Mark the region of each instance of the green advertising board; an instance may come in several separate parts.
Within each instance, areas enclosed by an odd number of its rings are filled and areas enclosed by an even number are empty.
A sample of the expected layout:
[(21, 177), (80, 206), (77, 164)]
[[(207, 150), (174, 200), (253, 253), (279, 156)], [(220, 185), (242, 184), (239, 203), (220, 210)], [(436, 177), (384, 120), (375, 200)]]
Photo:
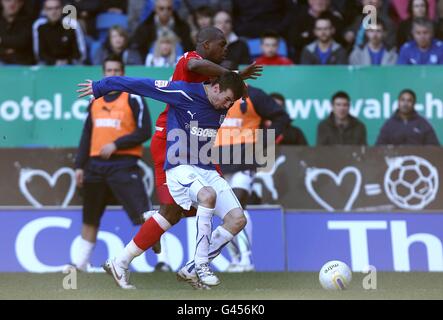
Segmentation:
[[(434, 66), (424, 67), (401, 66), (385, 67), (329, 67), (287, 66), (283, 67), (266, 67), (263, 76), (257, 81), (247, 81), (269, 93), (278, 92), (286, 96), (286, 108), (294, 123), (304, 131), (310, 145), (315, 145), (317, 124), (330, 113), (330, 96), (338, 90), (346, 90), (352, 98), (351, 113), (363, 121), (367, 127), (369, 144), (373, 144), (383, 123), (391, 116), (396, 107), (398, 92), (405, 88), (412, 88), (417, 94), (417, 110), (431, 122), (440, 140), (443, 141), (443, 131), (441, 123), (443, 116), (443, 68)], [(76, 84), (86, 79), (99, 80), (102, 76), (100, 67), (2, 67), (0, 74), (0, 147), (76, 147), (79, 141), (88, 100), (76, 98)], [(173, 70), (169, 68), (128, 67), (126, 71), (127, 76), (169, 79)], [(163, 103), (147, 99), (153, 122), (164, 108)]]

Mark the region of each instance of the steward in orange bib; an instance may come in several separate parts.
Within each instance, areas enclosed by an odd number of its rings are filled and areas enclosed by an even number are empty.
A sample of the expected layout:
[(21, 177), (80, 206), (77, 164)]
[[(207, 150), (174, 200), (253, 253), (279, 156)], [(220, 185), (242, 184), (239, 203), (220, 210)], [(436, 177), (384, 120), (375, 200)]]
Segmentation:
[[(151, 119), (146, 103), (142, 97), (122, 92), (113, 92), (103, 97), (90, 102), (75, 163), (77, 186), (82, 189), (83, 201), (83, 223), (79, 250), (74, 254), (73, 265), (80, 270), (86, 271), (96, 240), (101, 218), (110, 199), (114, 199), (123, 206), (133, 224), (138, 225), (143, 223), (143, 213), (151, 209), (151, 203), (142, 179), (143, 175), (137, 163), (143, 154), (143, 143), (151, 137)], [(120, 57), (108, 57), (103, 64), (104, 76), (124, 76), (124, 65)]]

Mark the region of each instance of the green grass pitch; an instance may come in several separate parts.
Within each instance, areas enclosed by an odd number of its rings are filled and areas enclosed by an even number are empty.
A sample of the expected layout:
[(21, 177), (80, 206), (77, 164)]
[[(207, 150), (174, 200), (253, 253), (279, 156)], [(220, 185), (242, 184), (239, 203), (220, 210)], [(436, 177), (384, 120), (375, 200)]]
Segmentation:
[(101, 273), (77, 274), (78, 289), (74, 290), (63, 290), (63, 280), (66, 275), (62, 273), (42, 274), (20, 273), (0, 273), (0, 299), (130, 299), (181, 300), (204, 299), (214, 300), (221, 299), (231, 300), (238, 299), (258, 300), (287, 299), (293, 300), (302, 299), (443, 299), (443, 273), (377, 273), (377, 290), (364, 290), (362, 284), (364, 273), (354, 273), (352, 283), (348, 290), (337, 292), (330, 292), (323, 290), (320, 286), (317, 273), (293, 273), (289, 272), (275, 273), (268, 273), (258, 272), (235, 274), (229, 273), (219, 273), (221, 284), (211, 290), (200, 291), (193, 290), (188, 284), (177, 282), (174, 273), (154, 272), (156, 273), (135, 273), (131, 275), (131, 282), (137, 286), (137, 290), (122, 290), (117, 287), (110, 276)]

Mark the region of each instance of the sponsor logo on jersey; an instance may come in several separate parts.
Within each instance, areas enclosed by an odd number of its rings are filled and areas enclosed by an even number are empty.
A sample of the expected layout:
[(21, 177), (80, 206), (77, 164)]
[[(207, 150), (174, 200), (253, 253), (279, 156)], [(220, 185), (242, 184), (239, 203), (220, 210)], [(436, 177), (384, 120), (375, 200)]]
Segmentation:
[(217, 130), (213, 129), (205, 129), (197, 127), (193, 126), (195, 127), (191, 127), (190, 134), (191, 132), (191, 135), (213, 138), (213, 137), (215, 138), (217, 134)]
[(169, 85), (169, 81), (165, 80), (155, 80), (155, 82), (154, 83), (157, 88), (161, 88), (166, 87)]
[(102, 118), (100, 119), (96, 119), (95, 122), (95, 127), (99, 128), (100, 127), (106, 127), (120, 129), (121, 127), (121, 120), (119, 119), (106, 118)]
[(222, 124), (220, 125), (223, 127), (231, 127), (240, 128), (242, 127), (243, 119), (239, 118), (225, 118)]

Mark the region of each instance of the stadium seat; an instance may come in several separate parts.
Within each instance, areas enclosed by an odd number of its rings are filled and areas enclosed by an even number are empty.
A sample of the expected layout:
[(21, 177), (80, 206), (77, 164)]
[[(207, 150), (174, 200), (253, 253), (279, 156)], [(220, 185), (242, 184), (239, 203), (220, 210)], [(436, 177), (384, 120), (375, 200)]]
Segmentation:
[(92, 65), (93, 63), (93, 59), (97, 51), (101, 46), (103, 43), (103, 41), (94, 41), (90, 43), (89, 52), (89, 58)]
[(102, 40), (106, 38), (109, 27), (110, 28), (113, 26), (118, 25), (126, 29), (128, 28), (128, 19), (127, 15), (115, 13), (102, 13), (97, 16), (96, 23), (96, 27), (99, 35), (99, 39)]
[[(249, 48), (250, 54), (252, 58), (256, 58), (260, 56), (261, 55), (260, 38), (255, 38), (251, 39), (248, 39), (247, 42)], [(284, 39), (280, 39), (278, 53), (283, 56), (288, 56), (288, 52), (286, 43)]]

